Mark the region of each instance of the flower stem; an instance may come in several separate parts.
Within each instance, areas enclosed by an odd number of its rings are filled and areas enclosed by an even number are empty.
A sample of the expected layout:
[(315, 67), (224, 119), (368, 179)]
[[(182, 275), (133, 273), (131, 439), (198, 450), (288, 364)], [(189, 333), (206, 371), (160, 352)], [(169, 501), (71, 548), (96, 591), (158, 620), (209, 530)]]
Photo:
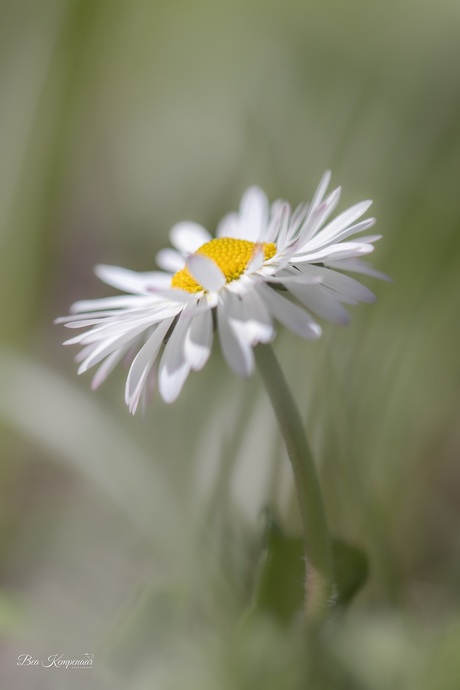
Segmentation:
[(306, 577), (305, 612), (308, 623), (322, 618), (331, 602), (333, 594), (333, 570), (331, 541), (326, 520), (324, 504), (313, 458), (304, 430), (299, 410), (287, 385), (277, 359), (270, 345), (259, 344), (254, 350), (257, 365), (269, 396), (283, 436), (292, 465), (302, 524), (306, 559)]

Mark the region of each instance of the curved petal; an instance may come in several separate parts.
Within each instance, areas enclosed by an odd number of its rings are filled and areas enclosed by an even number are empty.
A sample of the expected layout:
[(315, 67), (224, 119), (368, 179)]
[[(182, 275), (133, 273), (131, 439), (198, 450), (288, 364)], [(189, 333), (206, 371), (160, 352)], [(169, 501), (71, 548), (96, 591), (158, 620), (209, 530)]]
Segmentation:
[(279, 223), (276, 240), (275, 239), (278, 251), (282, 252), (285, 248), (290, 227), (290, 212), (291, 210), (289, 204), (283, 203), (280, 209), (279, 214)]
[(229, 298), (228, 294), (224, 294), (218, 304), (217, 310), (218, 326), (218, 332), (220, 344), (224, 357), (233, 372), (242, 377), (246, 377), (250, 376), (254, 368), (254, 360), (252, 348), (239, 332), (233, 328), (230, 322), (227, 302)]
[(159, 267), (164, 270), (169, 272), (174, 273), (182, 269), (185, 265), (185, 261), (182, 255), (178, 252), (170, 248), (166, 248), (159, 251), (156, 255), (156, 262)]
[(84, 344), (94, 343), (102, 340), (106, 341), (111, 338), (129, 332), (140, 332), (167, 318), (174, 317), (183, 307), (179, 303), (165, 306), (159, 310), (150, 310), (139, 315), (134, 315), (128, 312), (122, 313), (115, 318), (102, 320), (97, 326), (64, 342), (65, 346), (79, 343)]
[(166, 345), (159, 365), (158, 382), (158, 387), (163, 400), (167, 403), (171, 403), (175, 401), (180, 393), (187, 377), (190, 372), (191, 365), (185, 356), (184, 348), (186, 333), (190, 326), (190, 320), (187, 314), (188, 308), (185, 308), (180, 317)]
[(245, 274), (250, 274), (256, 272), (263, 266), (264, 260), (264, 253), (263, 249), (260, 245), (256, 245), (255, 249), (251, 258), (245, 270)]
[(291, 217), (289, 231), (287, 241), (289, 244), (292, 243), (302, 227), (308, 215), (309, 210), (310, 206), (306, 203), (302, 203), (294, 210)]
[(120, 267), (104, 265), (100, 264), (95, 267), (95, 273), (99, 279), (111, 286), (128, 293), (141, 294), (146, 294), (152, 286), (166, 286), (170, 281), (170, 276), (159, 271), (141, 273)]
[(227, 314), (231, 325), (241, 338), (245, 340), (252, 346), (260, 342), (266, 343), (271, 341), (274, 336), (274, 330), (272, 320), (268, 309), (264, 301), (258, 294), (254, 288), (253, 290), (240, 297), (231, 295), (227, 302)]
[(299, 235), (296, 244), (297, 250), (300, 251), (310, 240), (335, 209), (339, 201), (342, 188), (338, 187), (319, 205), (315, 207), (312, 206), (299, 232)]
[(257, 288), (262, 295), (267, 304), (269, 310), (276, 319), (287, 328), (293, 332), (307, 339), (318, 339), (321, 335), (322, 331), (319, 325), (301, 308), (289, 300), (283, 297), (277, 292), (264, 284), (260, 284)]
[(142, 329), (137, 329), (111, 338), (105, 339), (95, 346), (87, 357), (81, 363), (77, 373), (80, 375), (104, 359), (113, 352), (125, 347), (127, 348), (132, 342), (142, 331)]
[(322, 201), (330, 182), (331, 176), (331, 170), (326, 170), (322, 177), (311, 202), (310, 209), (313, 212)]
[(152, 296), (163, 300), (167, 300), (171, 302), (175, 302), (184, 305), (196, 301), (196, 295), (188, 292), (180, 288), (172, 288), (169, 286), (165, 288), (152, 288), (149, 292)]
[(96, 372), (91, 383), (91, 388), (94, 392), (105, 380), (125, 354), (129, 347), (129, 345), (115, 351), (104, 360)]
[(289, 292), (314, 314), (331, 322), (340, 325), (347, 325), (349, 322), (349, 316), (346, 310), (339, 301), (338, 297), (334, 297), (334, 293), (324, 286), (313, 286), (303, 287), (298, 284), (290, 283), (287, 287)]
[(212, 238), (209, 232), (201, 225), (197, 223), (189, 221), (183, 221), (174, 225), (170, 231), (170, 240), (174, 247), (185, 254), (192, 254), (200, 247), (211, 240)]
[(158, 326), (150, 337), (139, 351), (134, 359), (129, 371), (126, 383), (125, 394), (125, 400), (132, 414), (136, 411), (148, 374), (157, 356), (167, 332), (172, 323), (173, 319), (167, 319)]
[(286, 202), (280, 200), (276, 200), (271, 206), (270, 213), (270, 217), (264, 234), (263, 241), (268, 242), (273, 242), (277, 241), (277, 237), (279, 233), (279, 229), (284, 206)]
[(367, 254), (373, 252), (375, 248), (372, 244), (357, 242), (344, 242), (337, 244), (329, 245), (315, 251), (309, 252), (295, 257), (295, 262), (301, 265), (302, 262), (315, 263), (337, 259), (352, 258)]
[[(376, 301), (375, 295), (365, 286), (356, 280), (336, 270), (328, 268), (316, 266), (305, 265), (301, 267), (302, 273), (307, 276), (318, 277), (322, 282), (322, 284), (330, 288), (341, 296), (360, 302), (372, 303)], [(348, 260), (344, 260), (344, 264), (348, 261), (353, 265), (353, 260)], [(341, 265), (336, 268), (346, 267)]]
[(393, 281), (388, 275), (375, 269), (369, 264), (358, 259), (349, 258), (341, 260), (327, 261), (326, 265), (332, 269), (344, 270), (370, 276), (389, 282)]
[(358, 203), (344, 211), (326, 226), (324, 227), (322, 231), (329, 239), (331, 241), (343, 230), (352, 224), (366, 212), (372, 204), (372, 200), (367, 200)]
[(241, 239), (244, 239), (255, 242), (259, 240), (263, 240), (268, 221), (269, 209), (268, 199), (265, 193), (261, 188), (255, 186), (248, 189), (243, 195), (240, 206), (240, 221)]
[[(70, 308), (71, 314), (71, 318), (76, 318), (75, 315), (87, 312), (95, 312), (101, 310), (114, 310), (113, 313), (116, 314), (115, 310), (124, 309), (132, 309), (147, 308), (154, 301), (151, 296), (122, 295), (99, 299), (89, 300), (82, 300), (74, 303)], [(63, 319), (67, 317), (62, 317)]]
[[(304, 250), (312, 250), (332, 243), (336, 244), (353, 235), (357, 234), (374, 225), (376, 221), (375, 218), (369, 218), (354, 225), (348, 226), (339, 232), (330, 233), (330, 226), (326, 226), (312, 238), (304, 248)], [(359, 241), (364, 242), (377, 241), (372, 239), (372, 236), (367, 237), (360, 237)], [(373, 236), (375, 238), (382, 236)]]
[(187, 267), (195, 280), (209, 292), (218, 292), (226, 283), (226, 277), (217, 264), (211, 259), (205, 256), (199, 254), (195, 254), (190, 256), (187, 262)]
[(193, 370), (199, 370), (203, 368), (207, 361), (211, 352), (212, 338), (212, 320), (211, 309), (198, 312), (192, 319), (185, 337), (184, 348), (185, 357)]
[(240, 238), (240, 227), (239, 216), (237, 212), (232, 212), (223, 217), (218, 224), (216, 233), (216, 237), (220, 238), (224, 237), (235, 238)]

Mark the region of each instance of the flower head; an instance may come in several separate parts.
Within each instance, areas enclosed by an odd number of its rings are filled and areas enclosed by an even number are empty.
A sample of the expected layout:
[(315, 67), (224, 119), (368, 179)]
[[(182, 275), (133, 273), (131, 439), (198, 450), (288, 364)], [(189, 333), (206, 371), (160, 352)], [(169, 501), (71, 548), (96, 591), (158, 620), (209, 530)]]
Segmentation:
[(322, 331), (312, 314), (338, 324), (347, 324), (349, 315), (343, 305), (374, 301), (373, 292), (341, 271), (384, 277), (359, 258), (371, 252), (379, 235), (361, 236), (376, 221), (372, 218), (358, 221), (369, 208), (371, 201), (360, 202), (327, 222), (339, 202), (340, 187), (325, 197), (331, 174), (325, 173), (311, 203), (301, 205), (293, 211), (286, 202), (276, 201), (270, 208), (265, 193), (257, 187), (249, 188), (243, 196), (239, 211), (223, 218), (214, 237), (202, 226), (192, 222), (180, 222), (170, 232), (172, 248), (160, 250), (156, 258), (161, 271), (139, 273), (113, 266), (97, 266), (95, 270), (100, 280), (128, 294), (74, 303), (69, 316), (56, 320), (71, 328), (83, 328), (87, 330), (64, 343), (84, 346), (76, 358), (80, 363), (79, 374), (99, 364), (92, 384), (95, 389), (122, 359), (127, 358), (130, 364), (126, 385), (126, 402), (133, 414), (157, 376), (154, 364), (161, 354), (158, 370), (158, 387), (164, 400), (171, 403), (177, 398), (190, 371), (202, 369), (210, 355), (215, 325), (224, 357), (231, 369), (240, 376), (249, 376), (254, 368), (253, 346), (271, 341), (275, 336), (274, 320), (306, 339), (318, 339)]

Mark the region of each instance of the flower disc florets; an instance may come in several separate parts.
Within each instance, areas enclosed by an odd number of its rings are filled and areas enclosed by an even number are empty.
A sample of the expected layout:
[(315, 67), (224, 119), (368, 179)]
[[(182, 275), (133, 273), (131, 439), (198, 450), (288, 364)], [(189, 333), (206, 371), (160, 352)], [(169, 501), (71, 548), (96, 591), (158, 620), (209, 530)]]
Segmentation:
[[(244, 272), (258, 247), (262, 249), (265, 261), (271, 258), (276, 254), (276, 245), (272, 243), (256, 243), (246, 240), (225, 237), (221, 238), (215, 238), (200, 247), (194, 254), (205, 256), (213, 260), (224, 274), (227, 284), (239, 278)], [(193, 277), (187, 267), (174, 273), (170, 287), (178, 288), (194, 294), (204, 289)]]

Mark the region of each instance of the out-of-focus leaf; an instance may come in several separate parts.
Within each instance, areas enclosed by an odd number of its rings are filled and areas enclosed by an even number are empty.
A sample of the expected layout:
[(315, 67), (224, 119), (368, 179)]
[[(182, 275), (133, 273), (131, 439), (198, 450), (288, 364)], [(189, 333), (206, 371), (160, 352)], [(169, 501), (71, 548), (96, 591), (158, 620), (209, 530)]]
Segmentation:
[(264, 546), (259, 565), (258, 581), (256, 585), (255, 600), (255, 608), (260, 609), (266, 609), (282, 622), (288, 622), (301, 608), (304, 595), (305, 568), (303, 542), (302, 538), (285, 535), (272, 515), (268, 513), (264, 542)]
[[(305, 561), (303, 539), (297, 536), (286, 535), (270, 513), (267, 519), (264, 548), (259, 567), (259, 574), (255, 596), (255, 607), (271, 611), (281, 622), (288, 622), (302, 609), (304, 597)], [(332, 541), (336, 600), (336, 604), (343, 606), (349, 604), (357, 592), (365, 583), (368, 573), (368, 559), (362, 550), (334, 537)]]
[(334, 572), (336, 592), (336, 604), (345, 605), (349, 604), (355, 595), (364, 585), (367, 579), (369, 570), (369, 565), (367, 557), (363, 550), (344, 541), (333, 537), (332, 543), (334, 566)]

